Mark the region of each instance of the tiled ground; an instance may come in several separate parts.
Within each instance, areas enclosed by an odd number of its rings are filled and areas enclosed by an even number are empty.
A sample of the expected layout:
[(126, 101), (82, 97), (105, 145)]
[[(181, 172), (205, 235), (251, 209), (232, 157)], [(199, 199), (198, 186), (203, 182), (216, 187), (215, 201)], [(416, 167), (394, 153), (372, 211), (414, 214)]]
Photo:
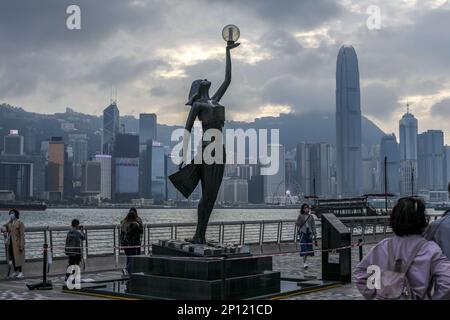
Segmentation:
[[(0, 280), (0, 300), (10, 299), (17, 300), (89, 300), (98, 298), (63, 293), (61, 289), (63, 284), (64, 276), (50, 276), (54, 289), (49, 291), (31, 291), (27, 289), (26, 283), (33, 283), (41, 281), (38, 278), (17, 280)], [(288, 277), (306, 279), (321, 279), (321, 254), (308, 258), (309, 270), (303, 270), (303, 259), (296, 253), (292, 254), (278, 255), (274, 256), (273, 269), (281, 272), (282, 277)], [(322, 299), (331, 300), (364, 299), (352, 284), (348, 284), (341, 287), (292, 297), (288, 299), (295, 300), (312, 300)], [(84, 273), (82, 278), (98, 279), (114, 277), (118, 277), (121, 275), (120, 271), (110, 271), (98, 273)], [(356, 248), (352, 250), (352, 265), (355, 266), (358, 261), (358, 251)], [(367, 252), (367, 248), (365, 248), (365, 253)]]
[[(64, 279), (64, 276), (57, 276), (48, 278), (52, 281), (53, 286), (53, 290), (44, 291), (36, 290), (29, 290), (26, 286), (27, 283), (34, 283), (42, 281), (36, 278), (31, 279), (11, 280), (4, 280), (0, 281), (0, 300), (86, 300), (99, 299), (86, 296), (67, 294), (62, 292), (62, 288)], [(83, 277), (98, 280), (106, 277), (119, 276), (122, 274), (118, 271), (113, 271), (109, 272), (106, 272), (94, 274), (85, 274)]]

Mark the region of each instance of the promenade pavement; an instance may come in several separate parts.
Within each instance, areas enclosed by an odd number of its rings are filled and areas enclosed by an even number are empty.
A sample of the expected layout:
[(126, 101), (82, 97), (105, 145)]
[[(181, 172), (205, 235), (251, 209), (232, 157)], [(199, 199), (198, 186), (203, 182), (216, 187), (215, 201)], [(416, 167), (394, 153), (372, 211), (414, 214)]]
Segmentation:
[[(38, 277), (34, 277), (17, 280), (0, 280), (0, 300), (10, 299), (15, 300), (97, 300), (101, 298), (62, 293), (64, 274), (49, 276), (53, 284), (53, 290), (48, 291), (28, 290), (25, 284), (38, 282), (42, 279)], [(292, 253), (275, 255), (273, 261), (273, 270), (281, 272), (281, 276), (288, 278), (311, 279), (321, 279), (321, 257), (320, 252), (313, 257), (308, 258), (309, 269), (303, 270), (303, 262), (298, 253)], [(347, 284), (339, 287), (301, 295), (292, 296), (286, 299), (293, 300), (347, 300), (364, 299), (359, 293), (353, 284)], [(89, 271), (82, 274), (82, 279), (89, 279), (98, 280), (106, 278), (117, 277), (121, 277), (121, 271), (116, 269), (111, 271), (103, 271), (95, 272)], [(354, 267), (359, 260), (358, 248), (352, 248), (352, 266)], [(370, 248), (366, 246), (364, 249), (364, 254)]]

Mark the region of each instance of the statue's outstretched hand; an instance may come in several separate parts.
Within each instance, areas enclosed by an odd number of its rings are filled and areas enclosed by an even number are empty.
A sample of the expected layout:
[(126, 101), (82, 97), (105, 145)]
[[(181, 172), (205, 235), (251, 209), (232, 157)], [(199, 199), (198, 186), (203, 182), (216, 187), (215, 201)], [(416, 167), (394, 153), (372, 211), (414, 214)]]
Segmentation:
[(227, 45), (226, 49), (229, 50), (230, 50), (239, 46), (241, 44), (239, 43), (235, 43)]

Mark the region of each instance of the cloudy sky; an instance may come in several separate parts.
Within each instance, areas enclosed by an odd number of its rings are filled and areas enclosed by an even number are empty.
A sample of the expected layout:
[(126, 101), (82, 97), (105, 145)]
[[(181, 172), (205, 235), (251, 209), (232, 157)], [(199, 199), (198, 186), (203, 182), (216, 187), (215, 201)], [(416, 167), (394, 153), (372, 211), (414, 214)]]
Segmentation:
[[(221, 38), (222, 27), (232, 22), (241, 28), (241, 46), (233, 51), (233, 81), (222, 101), (227, 108), (228, 118), (248, 121), (258, 117), (286, 112), (302, 113), (317, 110), (335, 112), (335, 70), (337, 53), (342, 44), (354, 45), (359, 60), (362, 112), (386, 132), (398, 133), (398, 120), (405, 111), (407, 99), (411, 104), (411, 110), (419, 120), (419, 132), (429, 129), (443, 129), (450, 145), (450, 4), (442, 0), (382, 0), (355, 1), (299, 0), (107, 0), (0, 0), (0, 101), (19, 106), (31, 111), (51, 113), (64, 111), (67, 106), (82, 112), (99, 115), (109, 102), (111, 85), (116, 87), (120, 113), (137, 115), (142, 112), (156, 112), (160, 123), (182, 124), (187, 113), (186, 101), (190, 83), (196, 78), (209, 78), (213, 83), (212, 92), (220, 85), (224, 75), (225, 42)], [(81, 8), (81, 30), (67, 30), (67, 6), (75, 4)], [(376, 6), (382, 15), (380, 29), (367, 28), (368, 6)]]

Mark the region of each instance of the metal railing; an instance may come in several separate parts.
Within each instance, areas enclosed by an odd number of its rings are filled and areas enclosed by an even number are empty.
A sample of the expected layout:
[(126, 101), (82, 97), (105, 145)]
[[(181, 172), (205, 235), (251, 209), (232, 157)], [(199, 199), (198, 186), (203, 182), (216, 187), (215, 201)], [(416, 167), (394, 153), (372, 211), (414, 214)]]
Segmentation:
[[(207, 239), (222, 243), (243, 244), (259, 246), (269, 244), (296, 243), (297, 228), (295, 224), (297, 220), (261, 220), (257, 221), (247, 221), (213, 222), (208, 225), (207, 234)], [(49, 244), (49, 253), (53, 259), (65, 258), (64, 248), (68, 227), (25, 227), (25, 239), (26, 245), (25, 252), (27, 261), (34, 261), (42, 258), (42, 248), (44, 243)], [(122, 251), (119, 247), (119, 225), (98, 225), (84, 227), (87, 238), (84, 244), (85, 255), (86, 259), (91, 257), (121, 255)], [(142, 253), (147, 254), (151, 252), (151, 245), (156, 243), (160, 240), (177, 239), (183, 240), (194, 235), (196, 223), (165, 223), (161, 224), (145, 224), (142, 240)], [(369, 236), (379, 236), (383, 237), (392, 232), (389, 226), (389, 217), (385, 216), (375, 217), (344, 217), (340, 219), (350, 230), (353, 237), (364, 240)], [(0, 263), (5, 263), (5, 247), (1, 240), (0, 249)], [(317, 237), (320, 241), (321, 236), (320, 220), (316, 220)]]

